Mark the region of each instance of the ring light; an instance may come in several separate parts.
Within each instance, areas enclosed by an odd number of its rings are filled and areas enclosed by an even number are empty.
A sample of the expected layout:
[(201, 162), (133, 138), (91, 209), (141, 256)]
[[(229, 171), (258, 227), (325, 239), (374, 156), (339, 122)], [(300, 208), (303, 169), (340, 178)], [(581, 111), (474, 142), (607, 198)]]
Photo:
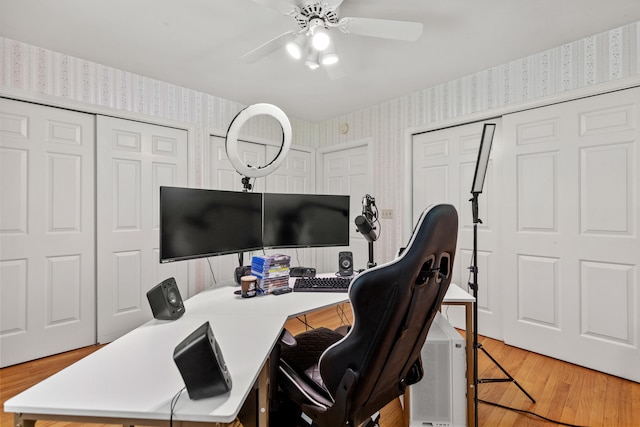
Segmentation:
[[(254, 178), (266, 176), (278, 168), (283, 161), (291, 145), (292, 135), (292, 130), (290, 122), (285, 113), (279, 108), (272, 104), (258, 103), (247, 107), (240, 111), (232, 121), (227, 132), (225, 146), (226, 153), (231, 163), (238, 173), (246, 177)], [(268, 115), (273, 117), (280, 122), (283, 133), (282, 143), (279, 152), (271, 162), (263, 166), (250, 166), (245, 164), (240, 158), (238, 151), (238, 141), (239, 131), (246, 121), (257, 115)]]

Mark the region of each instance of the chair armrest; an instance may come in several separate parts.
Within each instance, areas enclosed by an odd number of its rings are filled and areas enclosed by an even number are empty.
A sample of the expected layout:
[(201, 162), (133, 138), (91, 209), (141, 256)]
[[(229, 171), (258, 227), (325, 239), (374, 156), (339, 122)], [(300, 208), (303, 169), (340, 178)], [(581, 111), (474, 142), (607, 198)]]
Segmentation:
[(415, 384), (419, 382), (424, 376), (424, 372), (422, 363), (420, 355), (410, 368), (405, 379), (405, 385), (407, 386)]
[(283, 329), (279, 339), (280, 345), (285, 346), (289, 348), (293, 348), (297, 346), (297, 342), (295, 338), (287, 329)]

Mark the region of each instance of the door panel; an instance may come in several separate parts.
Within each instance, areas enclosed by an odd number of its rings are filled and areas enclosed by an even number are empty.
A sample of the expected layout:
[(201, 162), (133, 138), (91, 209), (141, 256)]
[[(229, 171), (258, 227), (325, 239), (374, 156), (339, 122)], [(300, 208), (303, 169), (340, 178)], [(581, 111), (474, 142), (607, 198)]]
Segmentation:
[(98, 143), (97, 158), (98, 187), (97, 204), (99, 208), (97, 214), (98, 306), (98, 341), (109, 342), (153, 317), (145, 293), (158, 283), (169, 277), (174, 277), (184, 298), (188, 295), (187, 262), (159, 264), (159, 186), (187, 186), (187, 131), (98, 115), (97, 126)]
[[(468, 286), (471, 277), (469, 268), (473, 258), (473, 216), (471, 210), (471, 190), (483, 127), (483, 123), (472, 123), (465, 125), (413, 135), (412, 142), (412, 184), (412, 223), (416, 222), (424, 209), (432, 204), (449, 203), (456, 207), (459, 217), (459, 228), (458, 246), (454, 271), (453, 282), (472, 293)], [(478, 233), (478, 251), (477, 255), (478, 277), (478, 328), (480, 333), (498, 339), (502, 337), (501, 313), (500, 254), (500, 240), (497, 226), (500, 222), (500, 194), (496, 187), (499, 174), (497, 166), (500, 155), (500, 121), (493, 120), (497, 125), (486, 174), (483, 191), (478, 198), (478, 217), (482, 222), (477, 225)], [(446, 313), (450, 322), (461, 329), (465, 327), (463, 307), (448, 307)]]
[[(250, 180), (253, 186), (251, 191), (258, 192), (303, 193), (314, 192), (315, 186), (312, 153), (291, 147), (282, 165), (272, 173), (265, 177)], [(207, 155), (208, 163), (205, 168), (208, 173), (208, 188), (225, 190), (242, 191), (241, 177), (230, 163), (226, 154), (224, 138), (211, 136)], [(279, 147), (243, 141), (238, 141), (238, 150), (241, 157), (246, 164), (264, 165), (267, 159), (271, 160), (278, 154)], [(213, 257), (209, 259), (217, 281), (233, 282), (234, 278), (233, 273), (239, 263), (236, 254)], [(290, 249), (272, 249), (266, 253), (283, 253), (291, 256), (291, 265), (315, 266), (313, 250), (307, 249), (300, 250)], [(253, 251), (243, 255), (245, 265), (249, 265)]]
[[(326, 194), (343, 194), (350, 195), (350, 214), (352, 222), (362, 211), (362, 198), (371, 192), (371, 182), (369, 160), (369, 146), (367, 142), (355, 146), (351, 145), (342, 148), (338, 147), (325, 150), (319, 154), (319, 167), (322, 172), (321, 179), (322, 187), (319, 193)], [(323, 248), (319, 250), (317, 255), (318, 271), (331, 272), (338, 270), (338, 254), (342, 251), (353, 251), (354, 269), (365, 269), (369, 258), (368, 243), (365, 239), (357, 230), (354, 222), (350, 230), (350, 247), (339, 247)]]
[(2, 99), (0, 103), (0, 192), (2, 201), (0, 208), (0, 350), (0, 363), (2, 367), (96, 343), (95, 326), (94, 195), (94, 116), (17, 101)]
[(640, 333), (638, 323), (640, 300), (640, 279), (638, 273), (640, 246), (638, 231), (640, 190), (638, 186), (640, 88), (627, 90), (504, 116), (505, 157), (511, 160), (505, 164), (504, 192), (506, 213), (504, 222), (505, 264), (505, 342), (541, 353), (635, 381), (640, 381)]
[[(205, 176), (205, 188), (218, 190), (243, 191), (242, 177), (235, 169), (229, 160), (225, 148), (225, 138), (211, 136), (209, 145), (206, 151)], [(206, 269), (205, 276), (210, 278), (205, 281), (205, 286), (209, 286), (215, 283), (235, 283), (234, 273), (236, 268), (240, 265), (237, 253), (207, 258), (207, 261), (211, 267)], [(238, 141), (238, 153), (246, 165), (265, 165), (266, 150), (264, 145), (242, 141)], [(252, 192), (262, 192), (265, 187), (264, 178), (251, 179)], [(250, 265), (252, 252), (242, 254), (242, 265)], [(211, 278), (211, 269), (216, 276)]]
[[(313, 156), (311, 152), (291, 148), (281, 166), (271, 174), (265, 177), (267, 192), (308, 194), (315, 192), (314, 167)], [(267, 146), (267, 157), (272, 158), (278, 153), (279, 147)]]
[[(205, 188), (234, 191), (243, 191), (242, 177), (235, 169), (229, 160), (225, 148), (225, 139), (220, 137), (211, 136), (207, 154), (208, 164), (205, 164)], [(238, 153), (243, 162), (248, 165), (265, 165), (266, 151), (265, 145), (243, 141), (238, 141)], [(264, 178), (258, 178), (256, 179), (251, 179), (252, 189), (251, 191), (258, 192), (264, 191)]]
[[(291, 148), (280, 167), (269, 175), (265, 177), (266, 189), (267, 192), (281, 193), (292, 193), (303, 194), (315, 192), (314, 165), (312, 152)], [(289, 255), (291, 258), (291, 266), (316, 266), (316, 260), (315, 254), (318, 250), (305, 248), (306, 249), (273, 249), (266, 251), (268, 255), (278, 253)], [(277, 155), (280, 147), (270, 146), (266, 146), (267, 158), (272, 159)]]

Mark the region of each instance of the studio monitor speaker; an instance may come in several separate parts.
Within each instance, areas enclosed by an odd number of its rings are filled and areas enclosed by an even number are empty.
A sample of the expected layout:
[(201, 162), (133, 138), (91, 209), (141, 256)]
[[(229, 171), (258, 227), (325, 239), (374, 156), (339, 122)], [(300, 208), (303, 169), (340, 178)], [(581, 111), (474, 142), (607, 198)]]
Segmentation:
[(199, 327), (180, 343), (175, 348), (173, 356), (175, 362), (185, 383), (189, 397), (194, 400), (206, 398), (226, 393), (231, 389), (232, 381), (219, 346), (207, 321)]
[(248, 266), (242, 266), (236, 267), (234, 271), (234, 275), (236, 283), (240, 285), (241, 283), (241, 277), (249, 275), (251, 275), (251, 267), (250, 265)]
[(339, 252), (339, 267), (338, 274), (341, 276), (349, 276), (353, 275), (353, 256), (352, 252), (348, 251)]
[(179, 289), (174, 278), (169, 278), (160, 283), (146, 293), (154, 318), (162, 320), (174, 320), (184, 315), (185, 309), (180, 293)]

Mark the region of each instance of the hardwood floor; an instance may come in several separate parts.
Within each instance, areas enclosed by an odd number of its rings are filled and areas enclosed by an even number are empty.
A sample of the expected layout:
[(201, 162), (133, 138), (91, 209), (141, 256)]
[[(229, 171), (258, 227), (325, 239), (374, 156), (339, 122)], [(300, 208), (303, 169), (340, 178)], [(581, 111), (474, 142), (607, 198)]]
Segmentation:
[[(506, 345), (501, 342), (487, 338), (479, 338), (482, 345), (516, 380), (537, 401), (533, 405), (513, 383), (491, 383), (479, 385), (479, 399), (523, 410), (527, 410), (562, 423), (592, 427), (640, 427), (640, 384), (594, 371)], [(100, 346), (92, 346), (22, 364), (0, 369), (0, 400), (3, 408), (0, 414), (0, 427), (13, 426), (13, 415), (4, 412), (4, 401), (100, 348)], [(533, 416), (480, 403), (478, 409), (479, 426), (500, 427), (512, 426), (525, 427), (538, 427), (558, 425)], [(288, 320), (287, 327), (294, 334), (305, 330), (304, 321), (313, 326), (323, 325), (335, 328), (340, 323), (335, 307), (297, 319)], [(381, 427), (402, 427), (402, 412), (399, 400), (394, 400), (381, 411)], [(501, 378), (504, 374), (480, 351), (479, 356), (479, 378)], [(58, 422), (38, 422), (37, 426), (76, 427), (80, 424)], [(347, 308), (344, 322), (350, 322), (350, 310)]]

